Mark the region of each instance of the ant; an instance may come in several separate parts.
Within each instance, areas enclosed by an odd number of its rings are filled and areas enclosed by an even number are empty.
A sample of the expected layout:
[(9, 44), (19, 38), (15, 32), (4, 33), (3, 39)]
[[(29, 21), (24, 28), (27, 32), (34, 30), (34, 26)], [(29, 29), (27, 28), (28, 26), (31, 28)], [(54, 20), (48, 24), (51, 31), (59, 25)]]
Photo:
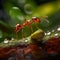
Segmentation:
[[(33, 32), (33, 29), (31, 25), (33, 23), (35, 23), (36, 28), (39, 29), (39, 26), (38, 28), (37, 23), (40, 23), (41, 21), (42, 20), (38, 17), (32, 17), (32, 19), (30, 20), (26, 20), (26, 18), (24, 19), (24, 23), (22, 24), (16, 24), (15, 28), (16, 36), (17, 34), (20, 30), (21, 28), (22, 30), (22, 39), (24, 35), (23, 34), (23, 29), (27, 26), (29, 26), (32, 32)], [(45, 19), (46, 17), (47, 19), (47, 16), (45, 17), (44, 18), (45, 21), (49, 23), (49, 21)]]

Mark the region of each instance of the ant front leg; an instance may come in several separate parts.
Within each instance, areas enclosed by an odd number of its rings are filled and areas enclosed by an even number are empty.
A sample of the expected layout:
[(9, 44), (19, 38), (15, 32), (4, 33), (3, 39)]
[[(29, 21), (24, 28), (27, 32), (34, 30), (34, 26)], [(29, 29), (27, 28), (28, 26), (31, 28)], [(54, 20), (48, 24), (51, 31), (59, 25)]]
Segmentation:
[(37, 23), (35, 23), (36, 28), (39, 29), (39, 26), (38, 28)]
[(33, 29), (31, 25), (29, 25), (31, 30), (32, 33), (33, 31)]

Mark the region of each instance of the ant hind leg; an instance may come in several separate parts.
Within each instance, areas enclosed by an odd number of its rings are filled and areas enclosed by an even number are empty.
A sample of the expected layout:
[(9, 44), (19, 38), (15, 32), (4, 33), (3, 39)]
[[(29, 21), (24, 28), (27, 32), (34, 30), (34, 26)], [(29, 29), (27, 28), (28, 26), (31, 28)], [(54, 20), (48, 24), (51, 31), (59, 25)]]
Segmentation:
[(33, 33), (33, 29), (31, 25), (29, 25), (32, 33)]
[(23, 32), (23, 27), (22, 29), (22, 38), (26, 37), (25, 36)]

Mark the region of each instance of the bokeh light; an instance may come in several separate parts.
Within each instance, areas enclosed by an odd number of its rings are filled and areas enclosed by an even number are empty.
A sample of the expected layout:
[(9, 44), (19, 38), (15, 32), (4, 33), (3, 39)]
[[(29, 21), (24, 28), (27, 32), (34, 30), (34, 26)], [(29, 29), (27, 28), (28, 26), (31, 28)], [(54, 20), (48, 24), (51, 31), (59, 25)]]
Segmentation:
[(33, 8), (31, 4), (25, 4), (24, 6), (24, 10), (27, 15), (28, 13), (28, 15), (33, 13)]

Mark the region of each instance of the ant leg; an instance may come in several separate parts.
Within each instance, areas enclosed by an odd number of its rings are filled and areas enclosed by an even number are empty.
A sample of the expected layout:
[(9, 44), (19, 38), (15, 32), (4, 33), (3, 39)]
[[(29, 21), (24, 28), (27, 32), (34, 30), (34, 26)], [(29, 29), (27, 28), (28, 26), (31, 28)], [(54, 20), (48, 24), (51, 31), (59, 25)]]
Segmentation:
[(39, 29), (39, 26), (38, 28), (37, 23), (35, 23), (36, 28)]
[(22, 38), (26, 37), (25, 36), (23, 32), (23, 27), (22, 29)]
[(49, 22), (47, 19), (44, 19), (48, 24)]
[(42, 19), (46, 21), (48, 23), (50, 22), (47, 20), (48, 16), (44, 16)]
[(29, 25), (31, 30), (32, 33), (33, 31), (33, 29), (31, 25)]

